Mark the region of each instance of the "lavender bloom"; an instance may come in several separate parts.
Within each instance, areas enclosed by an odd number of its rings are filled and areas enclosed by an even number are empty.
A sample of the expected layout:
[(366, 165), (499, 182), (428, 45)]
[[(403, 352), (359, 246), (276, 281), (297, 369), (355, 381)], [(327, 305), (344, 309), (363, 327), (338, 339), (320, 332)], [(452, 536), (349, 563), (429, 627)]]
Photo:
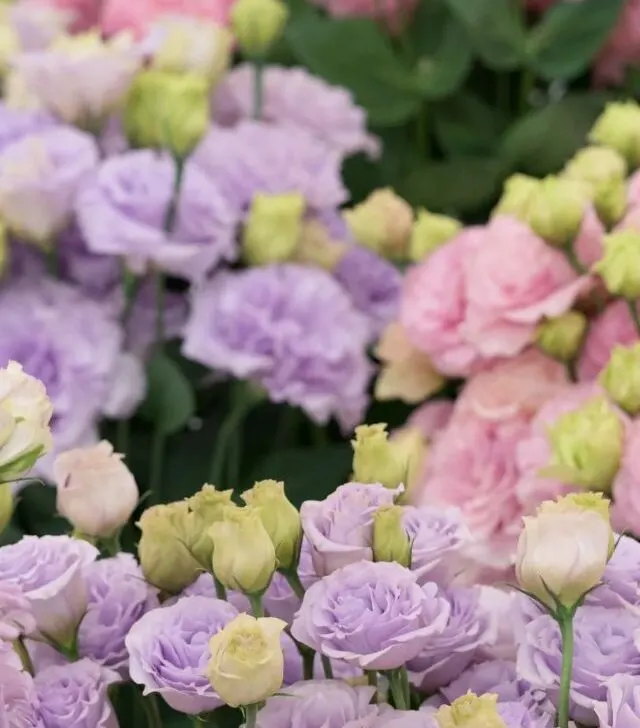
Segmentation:
[(194, 292), (192, 315), (186, 327), (183, 352), (186, 357), (241, 379), (247, 379), (263, 387), (273, 402), (300, 406), (316, 422), (325, 423), (334, 415), (346, 431), (362, 420), (367, 401), (367, 388), (372, 369), (367, 357), (368, 326), (336, 282), (325, 271), (293, 264), (255, 268), (235, 273), (222, 273)]
[(351, 721), (363, 721), (377, 715), (379, 710), (378, 706), (370, 704), (375, 689), (371, 687), (351, 687), (345, 683), (337, 680), (313, 680), (293, 684), (268, 700), (258, 714), (257, 721), (257, 728), (316, 728), (343, 728), (349, 725)]
[(223, 703), (211, 686), (205, 674), (205, 668), (210, 658), (208, 643), (210, 638), (237, 616), (238, 612), (233, 606), (226, 602), (205, 597), (194, 596), (182, 598), (170, 606), (152, 610), (145, 615), (133, 626), (125, 640), (129, 655), (131, 680), (144, 686), (144, 694), (159, 693), (171, 708), (192, 715), (212, 711)]
[[(300, 606), (301, 601), (294, 593), (286, 580), (280, 573), (276, 572), (267, 590), (263, 596), (263, 604), (269, 615), (283, 620), (291, 624), (296, 613)], [(303, 539), (298, 567), (298, 576), (306, 590), (319, 579), (313, 567), (312, 548), (307, 538)]]
[(505, 724), (506, 728), (553, 728), (554, 722), (552, 713), (543, 712), (534, 708), (528, 706), (521, 702), (505, 702), (497, 704), (497, 711)]
[(143, 273), (151, 263), (167, 272), (192, 280), (201, 279), (223, 260), (234, 260), (238, 253), (235, 238), (237, 213), (216, 187), (196, 165), (190, 162), (186, 163), (171, 233), (165, 232), (165, 225), (174, 192), (177, 168), (170, 156), (147, 150), (126, 153), (104, 161), (98, 172), (78, 197), (76, 208), (79, 223), (90, 250), (96, 253), (124, 256), (133, 270)]
[(19, 38), (19, 45), (22, 50), (29, 51), (43, 50), (49, 46), (56, 37), (67, 32), (74, 19), (74, 14), (66, 10), (47, 6), (36, 0), (23, 0), (10, 7), (9, 16), (11, 24)]
[(504, 660), (491, 660), (486, 662), (475, 664), (463, 673), (446, 687), (440, 689), (446, 700), (450, 703), (469, 692), (479, 695), (487, 693), (496, 693), (501, 702), (517, 702), (532, 692), (532, 687), (530, 683), (519, 676), (517, 672), (515, 663)]
[(89, 543), (64, 536), (24, 536), (19, 542), (0, 548), (0, 581), (20, 586), (31, 606), (38, 630), (42, 633), (64, 643), (72, 637), (86, 609), (87, 597), (83, 574), (84, 569), (97, 558), (99, 551)]
[[(371, 728), (439, 728), (439, 724), (432, 715), (423, 711), (406, 711), (389, 709), (382, 705), (379, 710), (379, 714), (371, 724)], [(508, 728), (513, 728), (509, 725)]]
[(600, 728), (638, 728), (640, 724), (640, 678), (636, 676), (618, 674), (607, 681), (607, 695), (606, 702), (596, 703), (594, 709), (598, 719)]
[(0, 668), (3, 666), (9, 666), (18, 670), (22, 669), (21, 661), (14, 649), (11, 642), (0, 640)]
[(77, 194), (84, 186), (98, 163), (98, 150), (95, 142), (91, 136), (75, 129), (63, 127), (54, 127), (24, 137), (5, 148), (0, 157), (0, 212), (6, 225), (18, 235), (44, 246), (50, 245), (57, 234), (64, 230), (71, 218)]
[(117, 674), (100, 666), (87, 658), (62, 666), (51, 666), (38, 673), (34, 679), (40, 704), (40, 710), (46, 728), (117, 728), (117, 720), (112, 706), (107, 695), (108, 685), (118, 681)]
[(27, 673), (10, 665), (0, 662), (0, 728), (46, 728), (39, 714), (40, 707), (31, 676)]
[(489, 615), (479, 607), (479, 590), (455, 588), (444, 593), (451, 605), (448, 621), (443, 631), (433, 636), (424, 650), (415, 658), (408, 663), (407, 667), (413, 673), (412, 678), (422, 692), (429, 693), (448, 684), (470, 664), (478, 647), (493, 640), (495, 636), (494, 626)]
[(348, 483), (339, 487), (323, 501), (306, 501), (301, 505), (300, 513), (304, 534), (310, 545), (314, 569), (318, 575), (325, 576), (345, 566), (365, 560), (372, 560), (373, 518), (375, 513), (380, 507), (392, 505), (397, 492), (378, 484), (367, 485), (356, 483)]
[(192, 157), (194, 163), (202, 168), (235, 208), (246, 212), (256, 193), (275, 194), (299, 192), (307, 202), (308, 212), (332, 211), (348, 200), (348, 192), (341, 181), (341, 155), (324, 144), (302, 129), (276, 126), (254, 121), (243, 121), (231, 129), (214, 127), (203, 140)]
[[(141, 357), (145, 357), (155, 342), (155, 325), (156, 313), (155, 286), (143, 283), (137, 293), (126, 329), (126, 335), (127, 349)], [(185, 295), (167, 290), (164, 297), (164, 313), (163, 317), (165, 340), (170, 340), (182, 337), (188, 314), (188, 304)]]
[(15, 641), (19, 636), (31, 634), (36, 628), (35, 620), (31, 612), (31, 605), (22, 588), (19, 584), (1, 580), (0, 585), (0, 640)]
[(355, 307), (369, 319), (371, 328), (371, 338), (375, 339), (387, 325), (397, 317), (402, 280), (402, 275), (396, 267), (370, 250), (358, 245), (352, 245), (344, 253), (333, 272), (333, 276), (344, 288), (350, 297)]
[[(286, 632), (282, 632), (280, 640), (284, 658), (283, 686), (289, 686), (304, 680), (304, 663), (298, 647)], [(332, 671), (335, 679), (344, 680), (362, 676), (362, 670), (343, 661), (331, 660)], [(316, 654), (313, 665), (313, 678), (320, 680), (325, 679), (324, 671), (321, 659)]]
[[(640, 626), (640, 619), (625, 609), (608, 609), (600, 607), (584, 606), (577, 611), (574, 621), (574, 657), (571, 690), (571, 715), (573, 720), (586, 725), (597, 725), (597, 719), (593, 707), (594, 701), (606, 701), (606, 685), (608, 680), (619, 672), (640, 677), (640, 653), (630, 638)], [(518, 653), (517, 666), (519, 674), (533, 685), (547, 691), (552, 699), (557, 698), (560, 682), (562, 654), (561, 637), (557, 623), (547, 614), (536, 618), (527, 625)]]
[(585, 602), (590, 605), (608, 607), (618, 607), (623, 606), (640, 607), (640, 544), (634, 539), (623, 535), (618, 541), (614, 552), (605, 569), (602, 579), (603, 584), (590, 593)]
[(0, 102), (0, 154), (4, 151), (8, 146), (30, 135), (36, 135), (41, 131), (55, 127), (59, 124), (53, 117), (44, 112), (18, 109), (12, 108)]
[[(290, 127), (304, 129), (326, 144), (331, 149), (345, 157), (358, 152), (363, 152), (376, 159), (380, 153), (380, 141), (366, 132), (366, 116), (364, 110), (355, 104), (351, 93), (345, 89), (332, 85), (300, 68), (287, 68), (275, 65), (266, 67), (263, 78), (264, 90), (263, 119), (284, 128)], [(243, 119), (251, 118), (253, 110), (253, 73), (251, 64), (245, 63), (233, 69), (219, 86), (214, 99), (214, 116), (222, 126), (232, 125)]]
[(376, 563), (361, 561), (334, 572), (315, 584), (307, 591), (291, 629), (294, 638), (330, 658), (342, 660), (368, 670), (390, 670), (401, 666), (419, 654), (433, 638), (445, 630), (451, 607), (434, 583), (428, 583), (421, 588), (410, 571), (395, 563)]
[[(207, 597), (213, 599), (217, 599), (215, 584), (211, 573), (202, 573), (195, 581), (184, 589), (177, 598), (174, 598), (174, 602), (185, 597), (191, 597), (195, 596), (202, 597)], [(247, 597), (239, 591), (227, 590), (227, 601), (239, 612), (252, 613), (250, 602)]]
[(79, 654), (116, 671), (126, 680), (128, 673), (128, 655), (125, 643), (125, 637), (134, 624), (148, 611), (159, 606), (157, 592), (146, 583), (142, 572), (134, 557), (130, 554), (120, 553), (116, 557), (99, 561), (90, 565), (86, 572), (88, 599), (87, 611), (80, 625), (78, 636)]

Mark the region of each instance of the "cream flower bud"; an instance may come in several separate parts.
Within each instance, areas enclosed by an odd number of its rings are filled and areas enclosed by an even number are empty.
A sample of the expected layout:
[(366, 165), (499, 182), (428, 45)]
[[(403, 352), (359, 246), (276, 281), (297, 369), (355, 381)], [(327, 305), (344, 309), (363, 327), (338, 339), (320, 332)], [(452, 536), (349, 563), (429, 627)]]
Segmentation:
[(236, 0), (231, 10), (231, 27), (241, 49), (247, 57), (258, 58), (264, 57), (272, 45), (280, 39), (289, 15), (289, 11), (285, 3), (280, 0)]
[(614, 402), (632, 416), (640, 414), (640, 342), (632, 346), (615, 346), (606, 367), (599, 375), (599, 381)]
[(153, 585), (166, 592), (176, 594), (194, 581), (202, 571), (202, 567), (194, 557), (185, 543), (185, 524), (189, 513), (187, 501), (162, 505), (157, 505), (145, 510), (137, 524), (142, 533), (138, 546), (138, 555), (145, 578)]
[(105, 440), (95, 446), (66, 451), (58, 455), (53, 464), (54, 479), (57, 485), (57, 510), (82, 534), (96, 538), (108, 538), (118, 533), (134, 512), (139, 499), (139, 492), (134, 477), (122, 460), (122, 455), (114, 453), (112, 445)]
[(594, 125), (589, 135), (589, 141), (613, 149), (625, 159), (631, 168), (637, 168), (640, 164), (640, 105), (634, 100), (609, 103)]
[(388, 439), (387, 424), (359, 425), (355, 430), (355, 439), (350, 442), (354, 451), (353, 462), (353, 481), (363, 483), (379, 483), (390, 489), (395, 488), (399, 485), (405, 483), (409, 468), (407, 453), (395, 443)]
[(131, 88), (123, 116), (124, 127), (130, 143), (135, 147), (167, 148), (180, 157), (186, 157), (203, 137), (209, 126), (209, 88), (207, 80), (198, 74), (190, 73), (179, 74), (154, 70), (140, 72)]
[(289, 260), (296, 250), (301, 236), (303, 219), (306, 204), (302, 195), (298, 192), (274, 195), (258, 193), (254, 196), (242, 237), (242, 250), (244, 258), (249, 265), (264, 265)]
[(450, 706), (443, 706), (435, 713), (435, 720), (439, 728), (507, 728), (505, 723), (497, 711), (498, 696), (494, 694), (486, 694), (479, 696), (473, 693), (469, 692), (452, 702)]
[(575, 311), (570, 311), (555, 318), (544, 320), (536, 329), (536, 341), (540, 349), (549, 356), (563, 362), (571, 361), (577, 353), (582, 343), (587, 327), (587, 320), (583, 313)]
[(580, 408), (564, 414), (549, 428), (548, 435), (552, 451), (551, 463), (540, 471), (540, 476), (553, 478), (568, 484), (578, 485), (591, 490), (609, 492), (614, 478), (618, 470), (622, 456), (624, 437), (624, 425), (620, 417), (604, 397), (595, 397)]
[(344, 219), (354, 237), (362, 244), (372, 249), (381, 255), (390, 258), (402, 259), (406, 257), (413, 229), (413, 211), (410, 205), (396, 194), (390, 187), (374, 191), (362, 204), (344, 212)]
[(375, 561), (396, 562), (408, 568), (411, 566), (411, 543), (402, 523), (403, 506), (394, 505), (378, 509), (374, 515), (373, 528), (373, 552)]
[(588, 186), (591, 198), (602, 221), (610, 227), (620, 220), (624, 214), (627, 203), (627, 195), (626, 182), (627, 166), (623, 157), (613, 150), (605, 147), (592, 146), (579, 151), (566, 166), (563, 175), (567, 178), (583, 182)]
[(217, 522), (208, 530), (214, 545), (212, 562), (214, 576), (227, 588), (241, 591), (246, 594), (260, 594), (266, 590), (277, 567), (275, 547), (262, 521), (258, 507), (248, 506), (243, 508), (228, 505), (224, 512), (223, 520)]
[(608, 504), (606, 500), (581, 499), (574, 497), (568, 500), (562, 499), (556, 504), (546, 501), (540, 508), (536, 517), (524, 517), (524, 528), (519, 539), (516, 560), (516, 575), (521, 588), (555, 610), (556, 600), (565, 607), (572, 608), (578, 603), (585, 593), (600, 583), (605, 568), (611, 553), (613, 535), (608, 517)]
[(337, 267), (343, 257), (348, 251), (349, 245), (341, 241), (333, 240), (325, 226), (317, 220), (303, 221), (297, 247), (292, 257), (294, 261), (316, 266), (331, 272)]
[(215, 523), (223, 519), (225, 508), (229, 505), (233, 505), (231, 499), (233, 494), (233, 490), (219, 491), (213, 485), (205, 484), (197, 493), (187, 500), (189, 508), (189, 514), (185, 520), (186, 544), (193, 555), (206, 570), (210, 570), (213, 550), (213, 542), (209, 534), (210, 527)]
[(408, 257), (413, 262), (417, 262), (425, 258), (439, 247), (454, 237), (461, 230), (462, 224), (456, 219), (443, 215), (433, 214), (421, 208), (417, 214), (413, 227), (409, 244)]
[(278, 568), (287, 569), (295, 569), (298, 561), (302, 539), (302, 528), (299, 512), (286, 496), (284, 488), (284, 483), (272, 480), (263, 480), (255, 483), (253, 487), (242, 494), (242, 498), (248, 506), (257, 506), (260, 518), (274, 546)]
[(210, 639), (209, 648), (211, 656), (206, 669), (207, 676), (214, 690), (227, 705), (234, 707), (253, 705), (267, 699), (279, 690), (283, 682), (284, 666), (284, 658), (280, 642), (281, 633), (287, 625), (283, 620), (272, 618), (255, 618), (246, 614), (240, 614)]
[(593, 270), (599, 273), (605, 284), (608, 291), (616, 295), (620, 295), (628, 299), (634, 299), (640, 296), (640, 232), (633, 229), (626, 229), (605, 236), (603, 242), (604, 256), (593, 266)]
[(12, 491), (12, 487), (10, 483), (0, 483), (0, 536), (10, 522), (13, 514), (14, 506), (14, 500)]

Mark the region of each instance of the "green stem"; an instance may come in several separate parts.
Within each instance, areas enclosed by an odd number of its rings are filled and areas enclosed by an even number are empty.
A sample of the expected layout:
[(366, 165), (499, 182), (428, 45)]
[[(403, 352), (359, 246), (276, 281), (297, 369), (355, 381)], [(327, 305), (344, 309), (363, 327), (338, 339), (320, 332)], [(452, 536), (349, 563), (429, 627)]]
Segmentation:
[(120, 540), (120, 533), (116, 533), (115, 535), (109, 538), (103, 539), (101, 544), (104, 550), (110, 556), (116, 556), (122, 550)]
[(157, 350), (161, 350), (163, 346), (165, 337), (164, 317), (165, 285), (165, 279), (162, 272), (157, 271), (155, 278), (155, 339), (155, 345)]
[[(230, 443), (236, 431), (240, 426), (253, 405), (251, 398), (242, 396), (237, 398), (231, 410), (225, 419), (218, 433), (212, 456), (210, 468), (209, 482), (217, 487), (221, 487), (224, 483), (224, 479), (223, 475), (225, 471), (226, 457)], [(238, 484), (237, 483), (229, 484), (234, 487)], [(237, 452), (236, 458), (240, 456)]]
[(156, 696), (152, 694), (145, 696), (139, 693), (141, 699), (141, 703), (144, 711), (148, 728), (162, 728), (162, 721)]
[(19, 636), (13, 643), (14, 650), (19, 657), (23, 667), (31, 676), (35, 675), (35, 672), (32, 660), (25, 645), (23, 637)]
[(631, 300), (627, 299), (627, 303), (635, 328), (640, 336), (640, 316), (637, 307), (636, 302)]
[(259, 705), (255, 704), (244, 706), (245, 714), (245, 728), (255, 728), (258, 710), (258, 706)]
[(53, 277), (59, 279), (61, 275), (60, 264), (60, 258), (57, 246), (57, 240), (51, 246), (46, 255), (46, 261), (48, 273)]
[(314, 675), (314, 669), (315, 651), (304, 647), (301, 644), (299, 647), (302, 658), (303, 666), (303, 680), (312, 680)]
[(259, 120), (262, 118), (264, 99), (263, 101), (264, 85), (264, 59), (260, 58), (255, 58), (253, 61), (253, 115), (254, 119)]
[(264, 617), (264, 610), (262, 602), (261, 594), (252, 594), (250, 595), (246, 595), (250, 603), (251, 607), (254, 617), (259, 618)]
[(227, 599), (227, 595), (225, 586), (214, 576), (214, 581), (216, 596), (218, 599), (226, 601)]
[(325, 655), (321, 655), (321, 661), (323, 668), (324, 674), (326, 679), (333, 679), (333, 672), (331, 663), (329, 658)]
[(161, 487), (164, 459), (166, 439), (165, 433), (157, 427), (154, 431), (151, 449), (151, 463), (149, 485), (153, 500), (158, 503), (162, 502)]
[(396, 710), (410, 710), (410, 697), (408, 676), (404, 667), (393, 670), (388, 672), (389, 685), (393, 699)]
[(564, 614), (559, 620), (559, 624), (562, 638), (562, 664), (560, 688), (558, 711), (558, 728), (568, 728), (569, 722), (569, 710), (573, 655), (573, 613)]
[(378, 673), (374, 670), (366, 670), (368, 686), (375, 687), (374, 700), (376, 700), (378, 692)]
[(121, 419), (117, 421), (116, 430), (116, 448), (117, 452), (123, 455), (127, 456), (128, 449), (130, 430), (130, 419)]
[(282, 573), (285, 577), (289, 585), (294, 593), (298, 598), (303, 599), (305, 595), (305, 589), (296, 571), (292, 569), (290, 570), (282, 570), (281, 574)]
[(530, 104), (530, 98), (535, 85), (535, 78), (531, 71), (525, 69), (522, 74), (521, 79), (520, 108), (520, 115), (525, 114), (529, 108)]

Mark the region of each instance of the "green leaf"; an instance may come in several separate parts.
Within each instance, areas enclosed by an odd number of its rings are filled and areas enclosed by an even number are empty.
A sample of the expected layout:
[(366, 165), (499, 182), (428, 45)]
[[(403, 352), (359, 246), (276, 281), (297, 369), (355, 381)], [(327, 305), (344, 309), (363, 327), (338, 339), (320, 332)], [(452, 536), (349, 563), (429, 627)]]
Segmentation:
[(578, 2), (566, 0), (557, 4), (546, 13), (543, 19), (530, 35), (528, 46), (528, 53), (531, 69), (547, 80), (560, 79), (568, 80), (580, 75), (586, 71), (618, 20), (626, 0), (584, 0)]
[(17, 527), (25, 533), (36, 535), (53, 534), (57, 535), (67, 533), (71, 530), (70, 524), (56, 512), (56, 488), (34, 483), (23, 488), (19, 494), (13, 519)]
[(526, 56), (526, 31), (521, 6), (513, 0), (445, 0), (446, 4), (465, 28), (476, 51), (490, 68), (506, 70), (518, 68), (523, 64)]
[(470, 93), (461, 93), (433, 107), (433, 126), (440, 145), (450, 156), (461, 156), (488, 155), (497, 149), (508, 120), (502, 112), (479, 97)]
[(195, 412), (195, 398), (193, 390), (189, 381), (176, 362), (161, 352), (154, 355), (148, 363), (147, 368), (147, 395), (138, 412), (140, 417), (150, 422), (163, 433), (168, 435), (177, 432), (182, 429)]
[(374, 22), (368, 19), (329, 20), (316, 15), (303, 15), (292, 20), (285, 31), (287, 40), (297, 57), (313, 72), (323, 77), (330, 83), (345, 87), (352, 91), (356, 100), (367, 111), (370, 124), (381, 126), (394, 126), (402, 123), (414, 115), (422, 101), (416, 74), (396, 56), (388, 40)]
[(456, 19), (450, 18), (444, 27), (439, 46), (432, 55), (420, 57), (418, 64), (418, 81), (425, 97), (431, 100), (439, 99), (448, 96), (456, 91), (464, 82), (471, 68), (473, 57), (472, 49), (466, 31)]
[(501, 151), (501, 157), (509, 168), (534, 175), (541, 176), (559, 171), (574, 153), (585, 144), (588, 132), (609, 99), (608, 95), (590, 92), (570, 94), (558, 102), (527, 114), (516, 122), (505, 135)]

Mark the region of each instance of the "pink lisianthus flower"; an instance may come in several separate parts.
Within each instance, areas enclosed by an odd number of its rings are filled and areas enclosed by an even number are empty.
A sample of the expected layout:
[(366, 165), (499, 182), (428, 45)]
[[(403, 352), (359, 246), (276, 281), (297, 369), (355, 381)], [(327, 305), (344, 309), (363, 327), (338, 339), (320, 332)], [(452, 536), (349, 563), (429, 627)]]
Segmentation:
[(594, 207), (591, 204), (587, 209), (581, 225), (573, 245), (577, 257), (581, 264), (589, 268), (598, 261), (602, 257), (603, 249), (603, 239), (606, 233), (606, 229), (597, 214)]
[(313, 0), (315, 4), (325, 9), (331, 15), (335, 17), (369, 17), (382, 23), (394, 34), (400, 32), (412, 16), (419, 0)]
[(71, 29), (75, 31), (86, 31), (99, 24), (103, 0), (37, 0), (40, 4), (54, 7), (58, 9), (69, 13), (72, 19)]
[(629, 530), (634, 536), (640, 536), (640, 421), (636, 420), (628, 427), (625, 440), (625, 447), (621, 467), (613, 483), (613, 490), (612, 523), (615, 530), (621, 533)]
[(596, 83), (604, 85), (618, 85), (623, 82), (626, 69), (640, 63), (640, 0), (627, 0), (620, 17), (606, 44), (602, 50), (596, 62), (594, 76)]

